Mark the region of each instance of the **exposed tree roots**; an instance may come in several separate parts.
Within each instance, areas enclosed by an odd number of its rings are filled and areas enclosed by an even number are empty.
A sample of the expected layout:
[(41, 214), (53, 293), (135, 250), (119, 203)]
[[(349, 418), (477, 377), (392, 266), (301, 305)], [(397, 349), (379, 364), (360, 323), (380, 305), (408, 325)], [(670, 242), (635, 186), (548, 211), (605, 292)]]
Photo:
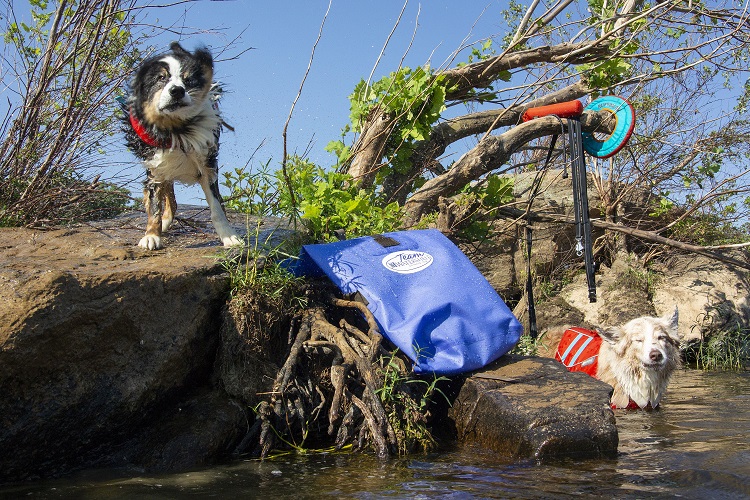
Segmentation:
[(435, 380), (425, 381), (409, 375), (408, 365), (396, 350), (390, 351), (384, 347), (377, 323), (367, 308), (358, 302), (332, 297), (328, 297), (318, 305), (304, 311), (292, 327), (290, 338), (294, 338), (287, 357), (276, 377), (269, 397), (258, 406), (256, 422), (248, 437), (257, 443), (256, 454), (264, 457), (274, 450), (291, 447), (299, 450), (331, 444), (337, 449), (351, 445), (353, 449), (371, 448), (379, 458), (419, 450), (427, 451), (436, 445), (427, 427), (427, 404), (431, 395), (436, 391)]

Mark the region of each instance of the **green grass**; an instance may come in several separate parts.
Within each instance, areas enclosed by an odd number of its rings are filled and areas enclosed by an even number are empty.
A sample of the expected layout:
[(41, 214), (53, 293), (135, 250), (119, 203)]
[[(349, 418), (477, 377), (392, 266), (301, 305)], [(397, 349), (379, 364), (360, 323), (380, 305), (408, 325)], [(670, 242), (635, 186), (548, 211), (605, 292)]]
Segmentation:
[(750, 329), (738, 326), (731, 330), (719, 331), (707, 336), (707, 340), (687, 348), (685, 355), (686, 359), (694, 364), (697, 368), (705, 370), (742, 370), (750, 367)]
[(252, 225), (248, 216), (246, 244), (243, 248), (228, 249), (220, 256), (222, 267), (229, 273), (231, 294), (233, 298), (242, 296), (246, 292), (251, 292), (267, 299), (274, 303), (283, 302), (283, 306), (292, 310), (303, 308), (307, 305), (306, 298), (297, 293), (305, 282), (303, 278), (294, 275), (282, 264), (285, 260), (296, 258), (300, 246), (292, 240), (275, 245), (271, 243), (272, 232), (262, 239), (262, 219), (258, 218)]

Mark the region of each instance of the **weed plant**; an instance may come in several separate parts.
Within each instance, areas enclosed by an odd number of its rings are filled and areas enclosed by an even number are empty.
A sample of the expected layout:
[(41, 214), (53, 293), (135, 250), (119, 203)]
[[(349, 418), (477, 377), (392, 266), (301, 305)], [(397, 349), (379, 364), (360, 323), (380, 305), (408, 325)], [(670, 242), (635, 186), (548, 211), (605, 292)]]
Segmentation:
[(241, 300), (248, 293), (259, 295), (268, 301), (290, 311), (299, 310), (307, 306), (306, 299), (294, 292), (302, 288), (304, 279), (291, 273), (286, 266), (294, 257), (299, 246), (292, 237), (290, 241), (273, 244), (273, 231), (263, 231), (263, 218), (255, 218), (255, 222), (251, 225), (251, 217), (247, 216), (247, 228), (246, 245), (241, 249), (230, 249), (225, 251), (221, 257), (221, 265), (229, 275), (232, 300)]
[(697, 369), (708, 370), (741, 370), (750, 368), (750, 329), (738, 326), (736, 328), (715, 332), (702, 341), (687, 347), (684, 358), (689, 362), (693, 362)]
[(446, 377), (433, 376), (432, 380), (410, 377), (405, 374), (402, 366), (397, 361), (395, 350), (389, 359), (381, 359), (383, 386), (376, 391), (387, 413), (389, 421), (397, 437), (399, 454), (403, 455), (416, 451), (426, 453), (435, 449), (437, 445), (428, 427), (429, 407), (433, 402), (432, 398), (437, 394), (443, 397), (450, 404), (449, 400), (437, 386), (442, 381), (448, 381)]
[(512, 349), (511, 354), (517, 354), (527, 356), (536, 356), (538, 352), (538, 347), (537, 345), (540, 339), (539, 337), (533, 338), (525, 333), (520, 336), (519, 341), (516, 346)]

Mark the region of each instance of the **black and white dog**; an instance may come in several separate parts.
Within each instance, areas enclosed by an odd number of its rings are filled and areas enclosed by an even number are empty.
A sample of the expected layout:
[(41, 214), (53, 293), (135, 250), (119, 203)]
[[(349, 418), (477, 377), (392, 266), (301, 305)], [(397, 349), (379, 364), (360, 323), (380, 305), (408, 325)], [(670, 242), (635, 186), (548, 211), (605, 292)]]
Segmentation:
[(242, 245), (243, 241), (232, 229), (225, 215), (218, 187), (218, 164), (217, 159), (222, 122), (217, 103), (221, 93), (213, 79), (213, 57), (207, 49), (199, 48), (192, 54), (175, 41), (170, 47), (170, 52), (146, 59), (138, 69), (131, 82), (128, 96), (123, 102), (123, 119), (127, 145), (139, 159), (143, 160), (148, 175), (144, 185), (144, 204), (148, 219), (145, 235), (139, 242), (139, 246), (151, 250), (163, 248), (162, 235), (170, 226), (174, 218), (176, 207), (174, 181), (190, 184), (200, 183), (210, 209), (212, 222), (224, 246)]

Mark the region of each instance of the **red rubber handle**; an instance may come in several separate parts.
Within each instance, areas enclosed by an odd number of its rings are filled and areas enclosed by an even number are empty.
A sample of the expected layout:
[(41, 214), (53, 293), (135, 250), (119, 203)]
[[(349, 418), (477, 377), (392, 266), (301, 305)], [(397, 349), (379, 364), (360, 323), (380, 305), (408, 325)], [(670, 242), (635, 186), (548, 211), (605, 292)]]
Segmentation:
[(578, 100), (571, 101), (527, 109), (522, 116), (522, 120), (526, 122), (532, 119), (551, 115), (555, 115), (561, 118), (577, 117), (581, 115), (584, 108), (582, 103)]

